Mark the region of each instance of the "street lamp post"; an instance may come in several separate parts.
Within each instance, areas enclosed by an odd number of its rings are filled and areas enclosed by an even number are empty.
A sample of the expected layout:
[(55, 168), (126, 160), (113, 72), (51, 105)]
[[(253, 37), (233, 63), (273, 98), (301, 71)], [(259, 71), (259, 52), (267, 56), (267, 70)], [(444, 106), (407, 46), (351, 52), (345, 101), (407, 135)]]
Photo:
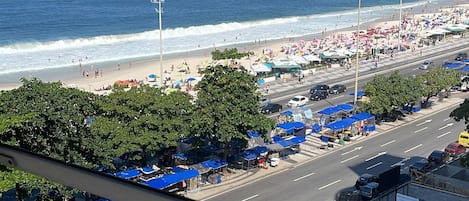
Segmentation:
[(357, 23), (356, 42), (356, 62), (355, 75), (355, 79), (354, 98), (354, 104), (355, 108), (357, 107), (358, 91), (358, 80), (359, 64), (359, 53), (360, 37), (359, 32), (360, 34), (360, 14), (361, 0), (358, 0), (358, 6)]
[(398, 53), (400, 53), (401, 49), (401, 36), (402, 20), (402, 0), (400, 0), (399, 18), (398, 27), (399, 25), (398, 32)]
[(162, 86), (163, 84), (163, 52), (162, 45), (163, 47), (162, 40), (162, 11), (163, 13), (162, 6), (162, 2), (163, 4), (165, 0), (149, 0), (152, 2), (150, 3), (158, 4), (158, 8), (155, 8), (155, 10), (158, 14), (159, 20), (159, 42), (160, 54), (159, 52), (160, 58), (160, 80)]

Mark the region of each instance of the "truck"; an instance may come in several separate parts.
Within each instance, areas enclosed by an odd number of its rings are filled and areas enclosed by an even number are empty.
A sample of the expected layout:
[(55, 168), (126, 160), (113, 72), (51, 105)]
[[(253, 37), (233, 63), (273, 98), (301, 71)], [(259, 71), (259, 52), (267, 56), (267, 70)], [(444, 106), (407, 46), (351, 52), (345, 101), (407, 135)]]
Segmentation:
[[(396, 166), (384, 172), (383, 172), (378, 175), (376, 180), (365, 185), (360, 187), (360, 194), (364, 201), (365, 200), (369, 200), (376, 197), (382, 193), (391, 189), (398, 186), (402, 181), (401, 180), (406, 177), (405, 175), (401, 175), (400, 172), (400, 166)], [(410, 178), (408, 175), (406, 176)]]

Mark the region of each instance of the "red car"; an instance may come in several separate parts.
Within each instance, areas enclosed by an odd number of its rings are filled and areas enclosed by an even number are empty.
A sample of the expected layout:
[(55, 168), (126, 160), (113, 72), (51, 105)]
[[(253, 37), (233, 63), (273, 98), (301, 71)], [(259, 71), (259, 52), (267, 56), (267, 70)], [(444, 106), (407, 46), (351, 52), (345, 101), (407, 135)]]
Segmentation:
[(454, 143), (450, 143), (445, 149), (445, 153), (446, 152), (452, 156), (456, 155), (460, 155), (466, 152), (466, 148), (462, 145), (461, 145), (456, 142), (452, 142)]

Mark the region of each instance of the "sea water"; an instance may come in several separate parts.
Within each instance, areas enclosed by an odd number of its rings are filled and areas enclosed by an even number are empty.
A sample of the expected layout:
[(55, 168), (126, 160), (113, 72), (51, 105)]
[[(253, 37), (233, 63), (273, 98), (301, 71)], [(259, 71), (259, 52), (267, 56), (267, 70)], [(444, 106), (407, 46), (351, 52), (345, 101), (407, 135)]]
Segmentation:
[[(29, 74), (43, 74), (58, 72), (67, 68), (75, 68), (80, 65), (85, 66), (93, 65), (102, 67), (125, 61), (133, 61), (145, 58), (158, 58), (160, 44), (166, 54), (205, 50), (210, 51), (214, 48), (230, 45), (245, 44), (261, 41), (295, 37), (348, 27), (357, 24), (357, 1), (343, 0), (290, 0), (286, 1), (276, 0), (202, 0), (195, 1), (179, 0), (167, 0), (163, 3), (162, 24), (163, 43), (159, 44), (159, 33), (158, 14), (154, 11), (157, 6), (145, 0), (91, 0), (69, 1), (39, 0), (33, 1), (21, 0), (15, 1), (1, 0), (3, 7), (0, 16), (0, 65), (0, 83), (18, 81), (19, 77)], [(361, 14), (361, 22), (373, 21), (380, 18), (398, 14), (399, 8), (399, 1), (382, 0), (362, 1)], [(438, 1), (405, 0), (402, 8), (411, 8)], [(246, 46), (240, 51), (248, 51), (250, 46)]]

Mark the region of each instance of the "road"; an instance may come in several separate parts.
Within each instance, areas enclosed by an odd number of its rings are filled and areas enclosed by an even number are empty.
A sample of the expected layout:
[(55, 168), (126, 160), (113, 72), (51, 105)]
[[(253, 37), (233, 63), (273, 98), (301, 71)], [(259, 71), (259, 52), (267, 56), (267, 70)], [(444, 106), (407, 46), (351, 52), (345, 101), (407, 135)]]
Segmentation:
[[(425, 118), (385, 132), (349, 147), (323, 155), (317, 159), (258, 181), (253, 183), (249, 183), (239, 188), (235, 188), (222, 194), (206, 199), (207, 200), (238, 200), (242, 201), (253, 200), (299, 200), (333, 200), (336, 193), (343, 189), (353, 186), (357, 177), (365, 172), (378, 174), (394, 165), (402, 165), (401, 172), (407, 172), (410, 164), (427, 156), (435, 149), (443, 149), (447, 144), (456, 140), (458, 134), (464, 127), (464, 123), (457, 123), (447, 117), (454, 107), (441, 111)], [(285, 105), (288, 100), (295, 95), (305, 95), (309, 98), (309, 89), (316, 84), (331, 84), (341, 83), (347, 85), (348, 93), (337, 95), (332, 95), (326, 100), (311, 102), (306, 106), (311, 107), (314, 112), (329, 106), (352, 101), (352, 96), (347, 95), (353, 90), (354, 76), (353, 72), (346, 72), (320, 83), (318, 81), (306, 84), (302, 86), (297, 86), (293, 89), (279, 93), (271, 94), (269, 98), (275, 102)], [(439, 58), (426, 57), (405, 61), (382, 67), (377, 70), (363, 70), (360, 74), (359, 88), (372, 79), (375, 74), (391, 72), (398, 68), (403, 75), (412, 75), (426, 72), (417, 68), (426, 59), (432, 59), (436, 66), (440, 66), (446, 60), (452, 60), (455, 54), (462, 50), (467, 51), (467, 47), (463, 48), (459, 47), (445, 52), (448, 55), (443, 55), (441, 51), (431, 54)]]
[(449, 143), (456, 140), (459, 132), (464, 128), (464, 124), (448, 118), (449, 114), (456, 106), (455, 106), (407, 124), (401, 127), (392, 129), (343, 149), (324, 155), (320, 158), (291, 169), (285, 171), (214, 197), (208, 200), (230, 200), (234, 201), (261, 200), (281, 201), (286, 200), (306, 201), (315, 200), (334, 200), (334, 195), (340, 190), (353, 186), (358, 176), (364, 172), (377, 173), (384, 171), (394, 165), (402, 164), (401, 172), (407, 172), (410, 164), (427, 156), (434, 150), (441, 150)]
[[(303, 95), (309, 98), (309, 89), (316, 84), (327, 84), (331, 86), (334, 84), (345, 84), (347, 87), (347, 92), (337, 95), (330, 95), (327, 99), (319, 101), (311, 101), (305, 106), (312, 108), (313, 111), (317, 111), (330, 106), (353, 101), (353, 97), (348, 94), (354, 91), (354, 70), (342, 71), (332, 76), (330, 74), (324, 74), (314, 75), (314, 81), (300, 85), (293, 81), (285, 84), (288, 85), (297, 85), (293, 88), (279, 93), (274, 93), (267, 95), (271, 100), (282, 105), (285, 110), (287, 108), (286, 104), (294, 95)], [(427, 70), (421, 70), (417, 68), (424, 60), (429, 59), (434, 61), (436, 67), (440, 66), (447, 60), (454, 60), (454, 56), (461, 51), (467, 51), (469, 48), (465, 47), (459, 47), (444, 52), (448, 56), (444, 56), (442, 52), (436, 52), (429, 56), (418, 58), (413, 60), (398, 62), (391, 65), (382, 66), (377, 70), (361, 69), (359, 83), (359, 91), (363, 87), (365, 83), (373, 79), (374, 75), (379, 74), (389, 74), (398, 68), (402, 75), (415, 75), (427, 72)], [(330, 76), (332, 77), (320, 77), (322, 76)], [(274, 113), (271, 117), (276, 116)], [(431, 56), (436, 56), (436, 58)], [(315, 81), (320, 80), (322, 81)]]

